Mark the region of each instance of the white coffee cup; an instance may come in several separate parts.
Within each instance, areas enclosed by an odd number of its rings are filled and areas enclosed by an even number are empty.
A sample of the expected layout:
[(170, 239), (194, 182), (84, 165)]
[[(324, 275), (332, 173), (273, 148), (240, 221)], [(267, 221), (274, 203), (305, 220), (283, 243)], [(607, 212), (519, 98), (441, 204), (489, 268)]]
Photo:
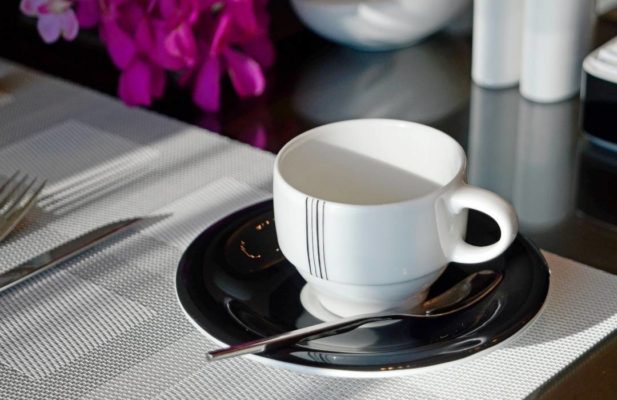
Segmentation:
[[(494, 258), (506, 250), (515, 238), (518, 226), (515, 212), (509, 204), (494, 193), (465, 183), (466, 159), (464, 151), (456, 141), (441, 131), (413, 122), (383, 119), (358, 119), (324, 125), (299, 135), (284, 146), (276, 157), (274, 169), (274, 211), (279, 248), (312, 288), (322, 305), (332, 313), (343, 316), (393, 309), (409, 309), (423, 301), (430, 286), (445, 269), (449, 262), (478, 263)], [(488, 215), (496, 221), (501, 231), (500, 239), (494, 244), (478, 247), (464, 242), (468, 209), (475, 209)]]

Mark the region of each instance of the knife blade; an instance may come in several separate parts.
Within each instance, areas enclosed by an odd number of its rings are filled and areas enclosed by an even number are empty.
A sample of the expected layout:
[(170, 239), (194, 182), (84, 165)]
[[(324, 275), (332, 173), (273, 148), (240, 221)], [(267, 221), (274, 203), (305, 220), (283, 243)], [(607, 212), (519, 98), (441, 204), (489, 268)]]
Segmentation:
[(0, 274), (0, 293), (32, 277), (57, 265), (91, 248), (105, 240), (128, 229), (130, 227), (144, 219), (143, 216), (129, 219), (118, 221), (99, 227), (46, 252), (35, 257), (12, 269)]

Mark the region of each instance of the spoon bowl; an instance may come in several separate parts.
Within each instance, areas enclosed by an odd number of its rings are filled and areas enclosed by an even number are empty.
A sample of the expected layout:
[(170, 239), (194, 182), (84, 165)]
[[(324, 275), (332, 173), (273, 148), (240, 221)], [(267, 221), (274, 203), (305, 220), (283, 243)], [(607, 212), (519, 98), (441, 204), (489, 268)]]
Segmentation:
[(294, 330), (277, 335), (231, 346), (227, 348), (220, 349), (207, 353), (208, 361), (214, 361), (247, 354), (257, 354), (306, 341), (314, 340), (347, 332), (365, 324), (373, 322), (391, 320), (398, 320), (410, 318), (438, 318), (456, 313), (468, 308), (477, 303), (493, 291), (501, 282), (503, 275), (499, 272), (491, 270), (482, 270), (471, 274), (441, 294), (429, 299), (422, 304), (420, 312), (414, 313), (390, 311), (353, 316)]

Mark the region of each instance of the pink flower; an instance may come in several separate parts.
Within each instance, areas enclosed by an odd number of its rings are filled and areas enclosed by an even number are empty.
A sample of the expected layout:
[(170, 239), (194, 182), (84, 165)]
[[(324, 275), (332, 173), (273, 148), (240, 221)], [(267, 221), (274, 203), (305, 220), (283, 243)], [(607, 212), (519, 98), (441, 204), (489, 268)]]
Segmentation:
[(265, 12), (266, 1), (240, 0), (232, 0), (225, 3), (223, 7), (210, 22), (210, 45), (196, 76), (193, 94), (194, 102), (206, 111), (217, 111), (220, 107), (220, 80), (226, 71), (234, 88), (241, 98), (261, 95), (265, 89), (265, 80), (262, 67), (268, 67), (273, 63), (274, 52), (267, 35), (268, 18)]
[(66, 0), (21, 0), (20, 7), (23, 13), (30, 16), (38, 17), (37, 28), (40, 35), (46, 43), (53, 43), (62, 35), (64, 39), (69, 41), (74, 39), (77, 35), (79, 30), (79, 25), (75, 14), (71, 7), (73, 2)]
[(228, 76), (237, 94), (243, 98), (262, 94), (265, 88), (264, 70), (274, 62), (274, 50), (268, 38), (269, 18), (266, 9), (268, 0), (20, 0), (23, 13), (38, 18), (38, 30), (46, 43), (55, 42), (61, 35), (68, 40), (74, 39), (80, 27), (91, 28), (98, 26), (101, 39), (106, 46), (112, 62), (120, 71), (118, 94), (128, 105), (150, 105), (153, 100), (162, 96), (165, 88), (168, 71), (176, 73), (181, 84), (193, 84), (193, 99), (198, 106), (208, 111), (217, 111), (220, 107), (221, 79)]
[[(106, 45), (111, 58), (114, 63), (121, 71), (118, 89), (118, 95), (127, 105), (151, 105), (153, 99), (160, 98), (164, 92), (166, 81), (165, 69), (170, 69), (176, 66), (166, 57), (158, 54), (158, 43), (157, 36), (161, 36), (157, 32), (160, 28), (155, 15), (149, 12), (148, 3), (122, 0), (109, 0), (107, 10), (101, 17), (101, 37)], [(154, 60), (159, 55), (161, 63)]]
[(165, 26), (160, 31), (165, 33), (162, 41), (165, 51), (170, 55), (181, 60), (184, 66), (191, 68), (194, 66), (197, 60), (198, 52), (195, 35), (193, 30), (196, 23), (202, 10), (199, 0), (159, 0), (161, 17), (166, 21)]

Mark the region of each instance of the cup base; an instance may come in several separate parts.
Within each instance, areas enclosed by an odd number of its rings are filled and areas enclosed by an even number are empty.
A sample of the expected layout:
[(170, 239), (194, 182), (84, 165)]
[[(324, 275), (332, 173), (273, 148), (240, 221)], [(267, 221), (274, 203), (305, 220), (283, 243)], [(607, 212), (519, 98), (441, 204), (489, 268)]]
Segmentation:
[(327, 322), (337, 320), (341, 318), (341, 317), (331, 312), (324, 307), (319, 300), (315, 290), (313, 286), (309, 284), (305, 284), (300, 293), (300, 300), (303, 307), (306, 311), (314, 317), (322, 321)]
[(382, 302), (364, 302), (350, 301), (338, 298), (331, 297), (319, 291), (311, 284), (307, 282), (301, 293), (301, 301), (305, 309), (315, 317), (324, 321), (331, 321), (341, 318), (363, 314), (387, 311), (414, 312), (420, 312), (421, 305), (425, 300), (428, 294), (428, 288), (407, 298), (403, 301), (395, 304)]

